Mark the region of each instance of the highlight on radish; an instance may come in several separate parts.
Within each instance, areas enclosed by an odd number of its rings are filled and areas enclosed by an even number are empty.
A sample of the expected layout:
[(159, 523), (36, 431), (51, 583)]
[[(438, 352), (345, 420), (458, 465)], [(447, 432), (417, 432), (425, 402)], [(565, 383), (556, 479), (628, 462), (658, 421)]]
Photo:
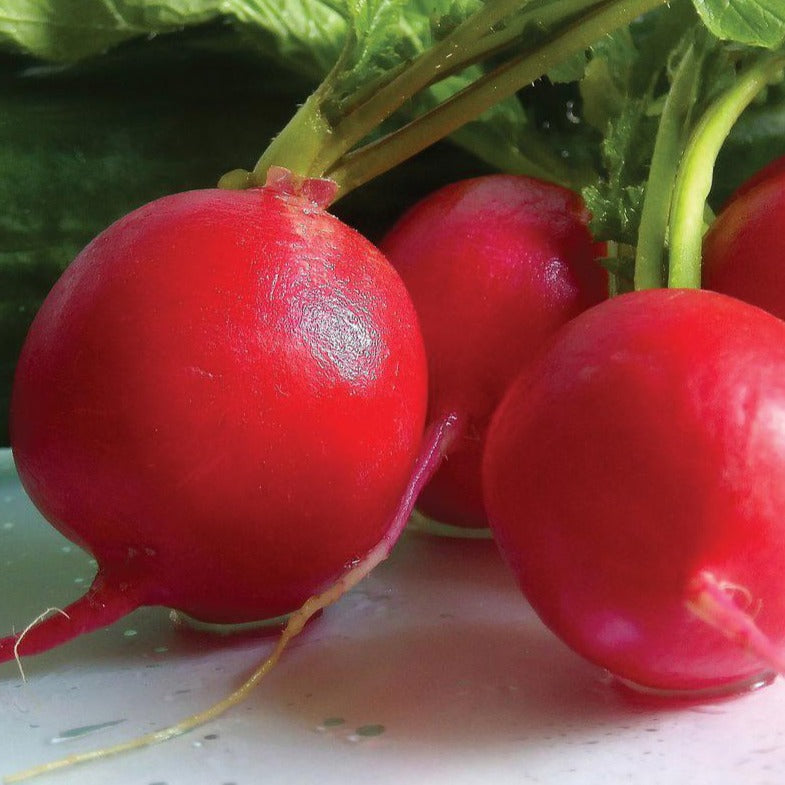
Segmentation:
[(446, 458), (418, 498), (418, 510), (439, 523), (463, 527), (487, 527), (481, 488), (481, 461), (488, 422), (504, 392), (519, 370), (566, 321), (608, 296), (608, 278), (597, 259), (604, 251), (593, 240), (588, 228), (589, 214), (579, 195), (561, 186), (524, 176), (497, 174), (470, 179), (444, 186), (406, 211), (380, 243), (380, 247), (402, 277), (413, 300), (423, 332), (429, 366), (429, 421), (436, 421), (448, 414), (455, 417), (453, 441)]

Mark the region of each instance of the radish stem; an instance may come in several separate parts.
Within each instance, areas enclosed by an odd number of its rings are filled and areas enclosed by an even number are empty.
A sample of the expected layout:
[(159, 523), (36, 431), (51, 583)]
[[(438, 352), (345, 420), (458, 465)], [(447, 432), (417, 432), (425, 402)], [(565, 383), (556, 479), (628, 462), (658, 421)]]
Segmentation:
[(698, 64), (694, 45), (690, 45), (680, 62), (675, 74), (664, 105), (657, 132), (643, 204), (637, 242), (634, 279), (635, 289), (659, 288), (664, 284), (662, 263), (666, 240), (673, 188), (684, 143), (685, 129), (694, 100), (695, 77), (698, 69)]
[(632, 0), (625, 2), (606, 0), (548, 39), (490, 72), (428, 112), (386, 136), (344, 155), (336, 166), (326, 171), (326, 175), (338, 183), (340, 196), (349, 192), (452, 133), (467, 122), (534, 81), (567, 58), (580, 52), (609, 32), (632, 22), (642, 14), (664, 4), (664, 0)]
[[(357, 147), (371, 132), (420, 91), (475, 62), (483, 60), (525, 37), (528, 15), (526, 7), (535, 3), (510, 0), (492, 0), (408, 65), (393, 70), (374, 85), (375, 89), (340, 100), (335, 83), (343, 62), (339, 62), (262, 155), (251, 173), (234, 171), (220, 181), (226, 187), (248, 187), (262, 184), (271, 165), (281, 166), (307, 178), (329, 176), (339, 184), (338, 197), (394, 167), (473, 120), (488, 109), (540, 78), (549, 70), (608, 34), (667, 2), (663, 0), (557, 0), (538, 9), (536, 20), (546, 19), (550, 28), (544, 40), (531, 44), (522, 43), (523, 51), (426, 113), (378, 141)], [(330, 107), (337, 108), (339, 116), (332, 121)], [(507, 22), (503, 28), (493, 29), (498, 22)]]

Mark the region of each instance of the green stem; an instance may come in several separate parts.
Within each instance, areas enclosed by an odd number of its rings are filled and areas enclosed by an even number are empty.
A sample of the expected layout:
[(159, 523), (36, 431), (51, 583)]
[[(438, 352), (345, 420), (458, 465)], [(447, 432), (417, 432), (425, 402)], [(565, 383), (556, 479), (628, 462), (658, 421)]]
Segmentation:
[[(265, 150), (252, 171), (248, 173), (242, 187), (259, 186), (264, 185), (270, 166), (282, 166), (303, 177), (320, 177), (324, 171), (318, 163), (326, 142), (332, 136), (333, 128), (323, 111), (324, 102), (332, 93), (337, 77), (344, 65), (350, 50), (352, 41), (348, 39), (338, 60), (324, 79)], [(231, 172), (221, 180), (232, 178), (242, 179), (238, 172)], [(228, 181), (227, 186), (232, 187)]]
[(637, 241), (634, 282), (635, 289), (659, 288), (664, 285), (662, 264), (666, 241), (673, 189), (683, 148), (686, 124), (693, 104), (695, 79), (698, 74), (698, 60), (694, 44), (689, 46), (676, 71), (664, 105), (655, 141), (645, 193)]
[[(396, 110), (418, 92), (451, 71), (451, 59), (492, 29), (494, 25), (531, 0), (489, 0), (480, 10), (470, 16), (441, 41), (424, 52), (412, 62), (397, 69), (373, 91), (362, 90), (363, 101), (357, 101), (357, 96), (350, 97), (344, 109), (347, 113), (333, 126), (324, 112), (331, 96), (333, 75), (339, 72), (344, 63), (340, 61), (318, 89), (298, 111), (286, 127), (261, 156), (249, 178), (250, 184), (264, 184), (269, 167), (275, 165), (284, 166), (305, 177), (317, 177), (323, 174), (350, 149), (373, 131)], [(348, 43), (343, 53), (351, 49)]]
[(492, 30), (493, 26), (512, 13), (529, 4), (533, 0), (489, 0), (483, 7), (455, 28), (448, 36), (425, 51), (391, 81), (382, 87), (341, 121), (334, 129), (333, 142), (323, 156), (325, 171), (343, 155), (375, 129), (395, 111), (417, 93), (431, 84), (455, 72), (451, 60), (460, 58), (463, 51)]
[[(462, 34), (462, 40), (448, 49), (449, 56), (439, 60), (439, 66), (427, 77), (427, 69), (423, 70), (419, 90), (424, 89), (491, 57), (498, 55), (515, 44), (521, 44), (526, 34), (536, 27), (542, 30), (580, 13), (597, 4), (598, 0), (530, 0), (521, 4), (526, 10), (517, 9), (517, 13), (498, 28), (489, 25), (489, 18), (478, 21), (474, 16), (469, 29)], [(412, 66), (412, 63), (401, 63), (395, 68), (362, 88), (341, 102), (339, 112), (343, 117), (351, 114), (383, 88), (387, 89), (391, 83)], [(506, 9), (492, 9), (494, 20)], [(482, 27), (488, 28), (487, 32), (476, 35)], [(396, 93), (397, 89), (393, 88), (389, 92)], [(487, 14), (488, 8), (481, 13)]]
[[(597, 4), (597, 0), (551, 0), (553, 2), (539, 3), (517, 16), (500, 30), (485, 36), (466, 48), (461, 54), (459, 61), (453, 64), (455, 71), (498, 53), (521, 39), (534, 26), (546, 29), (586, 10)], [(492, 48), (487, 45), (493, 35)]]
[(681, 161), (675, 182), (670, 224), (670, 260), (668, 286), (699, 288), (701, 283), (701, 263), (705, 204), (711, 189), (714, 166), (720, 150), (737, 119), (754, 99), (776, 76), (785, 64), (785, 56), (767, 53), (750, 66), (739, 78), (732, 87), (719, 96), (704, 114), (690, 138)]
[(611, 31), (629, 24), (643, 14), (665, 4), (667, 0), (605, 0), (591, 11), (538, 45), (533, 50), (511, 60), (482, 77), (440, 105), (383, 138), (345, 155), (333, 169), (327, 170), (328, 176), (337, 181), (341, 196), (450, 134), (465, 123), (539, 78), (549, 70), (569, 57), (582, 51)]

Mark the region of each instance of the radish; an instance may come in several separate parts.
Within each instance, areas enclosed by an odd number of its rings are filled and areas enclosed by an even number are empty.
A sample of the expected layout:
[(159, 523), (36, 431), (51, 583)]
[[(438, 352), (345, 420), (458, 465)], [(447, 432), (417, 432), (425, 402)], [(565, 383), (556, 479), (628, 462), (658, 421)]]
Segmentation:
[[(220, 179), (221, 188), (249, 190), (242, 196), (206, 192), (170, 197), (128, 215), (89, 245), (59, 282), (32, 328), (14, 392), (13, 433), (22, 479), (37, 504), (56, 526), (95, 553), (102, 567), (88, 595), (59, 615), (1, 642), (5, 654), (41, 650), (89, 628), (103, 625), (143, 603), (164, 603), (205, 621), (234, 622), (294, 610), (276, 647), (240, 688), (214, 706), (176, 725), (111, 748), (64, 758), (14, 775), (15, 780), (168, 739), (215, 717), (240, 701), (274, 665), (284, 648), (314, 613), (336, 599), (388, 555), (423, 486), (450, 447), (459, 415), (441, 410), (420, 443), (428, 385), (422, 338), (409, 296), (382, 255), (324, 212), (326, 205), (452, 132), (605, 36), (663, 4), (665, 0), (620, 0), (547, 14), (541, 37), (527, 35), (538, 11), (507, 0), (493, 0), (475, 11), (409, 62), (390, 68), (390, 55), (397, 50), (397, 29), (351, 29), (339, 62), (264, 152), (252, 171), (234, 170)], [(421, 91), (484, 61), (474, 81), (438, 105), (380, 137), (378, 128)]]
[(580, 197), (568, 189), (524, 176), (498, 174), (453, 183), (431, 194), (407, 211), (382, 241), (380, 246), (404, 280), (419, 315), (428, 355), (430, 392), (429, 419), (437, 422), (447, 413), (455, 417), (455, 439), (444, 461), (419, 498), (418, 508), (429, 517), (448, 524), (467, 527), (487, 527), (479, 470), (488, 422), (501, 397), (518, 370), (553, 332), (577, 313), (607, 297), (607, 275), (595, 258), (601, 254), (587, 227), (589, 215)]
[(747, 181), (733, 194), (709, 228), (703, 243), (703, 285), (707, 288), (726, 293), (765, 309), (785, 320), (785, 267), (782, 262), (785, 254), (785, 239), (782, 229), (785, 212), (785, 157), (776, 160)]
[(88, 593), (60, 614), (0, 642), (0, 660), (42, 651), (81, 633), (107, 625), (140, 605), (166, 605), (207, 623), (241, 623), (291, 612), (334, 582), (385, 537), (398, 510), (418, 452), (425, 414), (427, 383), (423, 343), (412, 304), (397, 274), (375, 247), (316, 203), (333, 193), (328, 183), (305, 182), (298, 193), (286, 176), (273, 186), (245, 191), (202, 190), (161, 198), (123, 217), (90, 243), (60, 278), (35, 319), (19, 361), (13, 390), (11, 428), (14, 457), (24, 488), (51, 524), (95, 556), (100, 568)]
[(625, 682), (648, 690), (701, 695), (735, 691), (765, 679), (767, 671), (785, 671), (785, 572), (785, 324), (761, 310), (730, 297), (707, 291), (654, 289), (622, 295), (590, 309), (563, 328), (550, 345), (514, 382), (491, 421), (483, 469), (485, 496), (492, 530), (526, 597), (546, 624), (576, 651)]

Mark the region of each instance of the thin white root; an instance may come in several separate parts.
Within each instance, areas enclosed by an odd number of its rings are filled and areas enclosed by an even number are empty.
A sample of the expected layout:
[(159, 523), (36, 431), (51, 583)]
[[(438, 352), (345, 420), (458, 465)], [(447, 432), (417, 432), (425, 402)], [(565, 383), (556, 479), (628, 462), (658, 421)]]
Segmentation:
[(241, 686), (224, 699), (205, 710), (195, 714), (169, 727), (105, 748), (75, 754), (5, 776), (3, 782), (7, 784), (19, 782), (83, 763), (104, 759), (169, 740), (184, 734), (217, 718), (233, 707), (243, 702), (261, 680), (274, 668), (291, 639), (298, 635), (313, 615), (330, 605), (352, 588), (389, 554), (389, 544), (384, 539), (360, 563), (324, 592), (307, 600), (301, 608), (291, 615), (272, 652)]
[(26, 678), (19, 651), (19, 647), (23, 639), (30, 631), (33, 628), (44, 620), (51, 613), (58, 613), (70, 619), (70, 616), (62, 609), (55, 607), (50, 607), (45, 610), (34, 619), (22, 630), (14, 644), (13, 650), (16, 663), (23, 683), (26, 683)]
[(456, 435), (459, 416), (451, 411), (435, 422), (429, 430), (411, 478), (387, 533), (368, 554), (325, 591), (308, 599), (301, 608), (291, 614), (272, 652), (241, 686), (220, 702), (169, 727), (113, 746), (76, 754), (43, 764), (6, 776), (2, 782), (9, 784), (30, 779), (79, 764), (104, 759), (169, 740), (214, 720), (244, 700), (264, 677), (274, 668), (292, 638), (298, 635), (310, 619), (319, 611), (334, 603), (355, 586), (388, 556), (403, 530), (421, 490), (439, 466), (446, 450)]
[[(718, 580), (713, 574), (707, 571), (701, 571), (693, 580), (689, 588), (689, 596), (686, 602), (687, 608), (697, 617), (724, 635), (734, 643), (748, 651), (779, 674), (785, 675), (785, 655), (756, 624), (753, 615), (739, 607), (733, 599), (734, 594), (740, 594), (752, 605), (751, 593), (744, 587)], [(759, 611), (760, 607), (757, 603), (753, 612)]]

